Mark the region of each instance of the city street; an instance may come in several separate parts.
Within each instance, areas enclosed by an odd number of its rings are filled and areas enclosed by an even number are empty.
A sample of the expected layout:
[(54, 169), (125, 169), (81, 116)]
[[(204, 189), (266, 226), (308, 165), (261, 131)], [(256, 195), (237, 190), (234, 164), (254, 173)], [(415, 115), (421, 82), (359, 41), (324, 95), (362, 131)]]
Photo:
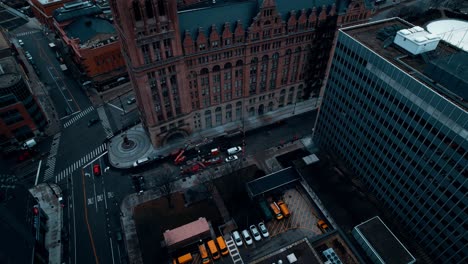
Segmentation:
[[(138, 121), (138, 114), (135, 103), (131, 102), (133, 95), (129, 93), (111, 100), (103, 106), (93, 106), (78, 82), (66, 73), (62, 72), (54, 50), (48, 46), (49, 40), (41, 31), (31, 31), (31, 33), (21, 33), (19, 37), (26, 44), (22, 47), (30, 53), (39, 71), (39, 77), (48, 91), (61, 123), (61, 132), (51, 138), (50, 149), (42, 161), (38, 182), (55, 182), (62, 188), (65, 198), (62, 242), (64, 246), (63, 263), (126, 263), (126, 253), (119, 235), (120, 231), (120, 204), (124, 197), (135, 191), (131, 178), (130, 172), (108, 168), (105, 141), (117, 131)], [(229, 138), (223, 138), (214, 141), (213, 145), (219, 144), (225, 146), (242, 146), (245, 139), (245, 155), (254, 156), (262, 154), (263, 150), (311, 134), (317, 111), (313, 111), (260, 129), (247, 132), (244, 139), (242, 134)], [(99, 164), (101, 175), (96, 177), (92, 169)], [(161, 166), (161, 162), (150, 165), (149, 169)], [(94, 123), (90, 123), (90, 119), (99, 119)], [(170, 163), (173, 167), (172, 160), (166, 159)]]
[[(109, 170), (105, 163), (105, 153), (90, 162), (74, 173), (71, 181), (72, 189), (70, 196), (69, 214), (70, 216), (69, 226), (64, 226), (69, 229), (71, 239), (69, 242), (69, 263), (122, 263), (121, 260), (125, 254), (123, 246), (118, 239), (117, 233), (120, 233), (119, 210), (120, 200), (122, 196), (132, 192), (129, 178), (120, 174), (119, 172), (113, 172)], [(100, 175), (96, 177), (94, 168), (97, 164), (100, 169)], [(114, 185), (118, 182), (118, 186)]]

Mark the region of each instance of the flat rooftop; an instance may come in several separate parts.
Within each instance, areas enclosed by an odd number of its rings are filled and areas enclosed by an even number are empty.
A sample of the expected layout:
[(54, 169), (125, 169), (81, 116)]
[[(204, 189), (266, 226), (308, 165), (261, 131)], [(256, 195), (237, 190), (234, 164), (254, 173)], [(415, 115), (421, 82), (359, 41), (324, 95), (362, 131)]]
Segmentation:
[(297, 260), (298, 261), (293, 263), (298, 264), (318, 264), (323, 263), (320, 258), (317, 252), (315, 251), (306, 238), (305, 238), (290, 245), (286, 245), (280, 250), (278, 250), (271, 254), (264, 256), (259, 259), (251, 261), (252, 264), (265, 264), (278, 263), (279, 260), (281, 260), (285, 263), (292, 263), (288, 261), (288, 255), (294, 254), (294, 255)]
[(285, 185), (291, 183), (300, 179), (299, 175), (293, 167), (289, 167), (262, 177), (254, 180), (247, 183), (247, 190), (250, 197), (252, 198), (256, 196), (272, 190)]
[[(400, 69), (459, 106), (468, 109), (468, 73), (468, 68), (464, 59), (467, 53), (462, 50), (441, 40), (434, 51), (428, 51), (418, 55), (413, 55), (409, 52), (393, 43), (394, 36), (399, 29), (408, 29), (416, 26), (399, 18), (392, 18), (375, 22), (348, 27), (340, 30), (371, 50), (375, 52)], [(382, 38), (382, 32), (387, 32), (388, 36), (386, 39)], [(393, 37), (389, 32), (394, 30)]]
[(379, 217), (374, 217), (367, 221), (356, 226), (355, 229), (359, 231), (361, 235), (367, 240), (369, 246), (373, 248), (376, 253), (381, 257), (384, 263), (393, 264), (406, 263), (410, 263), (416, 260), (411, 254), (401, 243), (381, 220)]

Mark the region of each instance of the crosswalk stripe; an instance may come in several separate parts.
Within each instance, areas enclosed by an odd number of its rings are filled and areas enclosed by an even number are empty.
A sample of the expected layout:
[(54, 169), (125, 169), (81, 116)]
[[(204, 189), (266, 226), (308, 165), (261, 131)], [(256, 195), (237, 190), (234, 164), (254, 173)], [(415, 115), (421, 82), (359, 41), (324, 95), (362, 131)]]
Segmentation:
[(94, 107), (92, 106), (89, 107), (83, 110), (79, 113), (66, 122), (64, 124), (64, 128), (66, 128), (70, 126), (77, 121), (89, 113), (93, 110), (94, 110)]
[[(68, 166), (68, 167), (55, 176), (56, 182), (57, 183), (62, 180), (66, 178), (69, 174), (70, 175), (78, 169), (87, 162), (100, 154), (105, 151), (106, 144), (102, 144), (91, 151), (87, 154)], [(49, 177), (45, 177), (46, 180), (53, 177), (53, 172), (52, 170)], [(47, 170), (46, 173), (47, 175)]]

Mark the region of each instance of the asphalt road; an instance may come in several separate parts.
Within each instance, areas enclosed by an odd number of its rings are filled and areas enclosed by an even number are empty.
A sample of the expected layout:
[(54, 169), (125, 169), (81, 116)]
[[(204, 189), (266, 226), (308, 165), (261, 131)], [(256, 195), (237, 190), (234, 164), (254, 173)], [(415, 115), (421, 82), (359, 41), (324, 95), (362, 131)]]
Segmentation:
[[(47, 84), (52, 101), (62, 123), (61, 133), (54, 144), (58, 145), (55, 151), (43, 160), (44, 167), (40, 182), (47, 181), (55, 181), (62, 189), (66, 197), (66, 204), (64, 210), (64, 228), (64, 263), (126, 263), (125, 259), (126, 255), (122, 243), (118, 241), (116, 235), (120, 230), (120, 203), (125, 196), (135, 191), (128, 171), (106, 169), (106, 155), (101, 156), (104, 150), (101, 146), (106, 137), (102, 122), (88, 127), (88, 121), (99, 116), (87, 96), (75, 80), (60, 70), (60, 63), (56, 60), (55, 52), (48, 47), (49, 39), (41, 32), (20, 36), (25, 44), (23, 48), (31, 53), (36, 64), (40, 70), (39, 80)], [(246, 155), (253, 155), (265, 149), (293, 139), (294, 136), (302, 137), (310, 134), (316, 117), (316, 111), (292, 118), (279, 125), (275, 125), (246, 133)], [(132, 124), (138, 117), (134, 104), (127, 104), (127, 99), (132, 95), (126, 95), (122, 100), (122, 105), (119, 100), (110, 102), (101, 113), (105, 112), (113, 124), (113, 130), (117, 130), (126, 124)], [(241, 145), (242, 135), (225, 140), (224, 145), (233, 146)], [(55, 170), (46, 175), (47, 158), (54, 157)], [(100, 164), (102, 176), (94, 176), (92, 170), (94, 164)], [(67, 107), (72, 110), (71, 114), (66, 112)], [(120, 115), (125, 108), (125, 115)]]

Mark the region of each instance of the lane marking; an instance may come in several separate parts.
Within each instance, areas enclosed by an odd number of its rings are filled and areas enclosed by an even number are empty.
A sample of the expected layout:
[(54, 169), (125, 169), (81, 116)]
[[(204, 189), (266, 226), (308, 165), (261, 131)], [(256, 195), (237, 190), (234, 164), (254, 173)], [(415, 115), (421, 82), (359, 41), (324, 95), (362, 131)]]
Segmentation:
[(38, 168), (37, 170), (35, 182), (35, 186), (37, 186), (39, 178), (39, 176), (40, 172), (42, 163), (42, 158), (39, 162)]
[[(86, 203), (86, 190), (85, 185), (86, 187), (84, 172), (83, 168), (82, 171), (82, 175), (83, 193), (84, 211), (85, 216), (85, 220), (87, 227), (89, 236), (91, 243), (92, 248), (95, 259), (95, 263), (98, 264), (99, 264), (99, 260), (98, 259), (94, 242), (91, 229), (89, 224), (88, 217), (88, 213)], [(76, 264), (76, 260), (75, 258), (75, 262)], [(75, 257), (76, 259), (76, 254)]]
[(115, 263), (113, 249), (112, 239), (110, 236), (109, 238), (111, 249), (112, 263)]

